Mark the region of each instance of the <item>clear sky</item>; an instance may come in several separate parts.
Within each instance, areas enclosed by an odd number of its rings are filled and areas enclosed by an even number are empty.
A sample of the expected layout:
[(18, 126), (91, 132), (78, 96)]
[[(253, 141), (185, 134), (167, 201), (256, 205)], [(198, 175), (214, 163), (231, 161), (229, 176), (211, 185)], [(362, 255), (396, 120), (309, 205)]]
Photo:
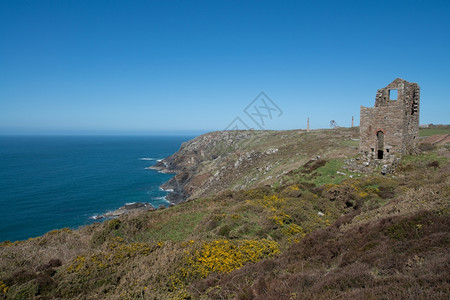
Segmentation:
[(257, 127), (244, 110), (262, 91), (279, 109), (263, 127), (269, 129), (285, 129), (306, 128), (306, 118), (310, 118), (311, 128), (329, 128), (330, 119), (342, 126), (350, 126), (352, 115), (358, 125), (360, 105), (373, 106), (376, 90), (385, 86), (397, 77), (420, 84), (421, 90), (421, 123), (450, 123), (450, 1), (345, 1), (181, 1), (19, 0), (1, 0), (0, 5), (0, 134), (69, 133), (119, 134), (124, 133), (190, 133), (224, 129), (237, 118), (249, 127)]

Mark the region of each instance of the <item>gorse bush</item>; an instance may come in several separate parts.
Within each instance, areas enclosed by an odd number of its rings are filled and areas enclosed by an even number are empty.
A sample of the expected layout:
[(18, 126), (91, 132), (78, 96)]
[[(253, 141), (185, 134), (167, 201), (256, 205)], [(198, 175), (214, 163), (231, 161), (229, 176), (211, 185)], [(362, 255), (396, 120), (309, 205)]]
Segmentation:
[(9, 287), (2, 281), (0, 281), (0, 295), (2, 295), (2, 296), (7, 294)]
[(151, 254), (156, 249), (163, 246), (162, 242), (155, 243), (151, 244), (147, 243), (137, 243), (137, 242), (128, 244), (124, 242), (123, 238), (117, 237), (108, 244), (105, 250), (95, 253), (89, 257), (79, 256), (67, 267), (67, 272), (72, 273), (76, 273), (80, 272), (85, 275), (89, 275), (94, 270), (108, 268), (122, 263), (127, 260), (139, 255), (146, 256)]
[(209, 276), (211, 274), (229, 273), (240, 268), (249, 263), (272, 257), (280, 252), (280, 248), (277, 242), (265, 239), (259, 240), (245, 240), (233, 241), (221, 239), (208, 242), (200, 242), (200, 245), (195, 245), (199, 243), (192, 240), (182, 243), (183, 247), (188, 248), (184, 252), (184, 256), (183, 265), (176, 272), (170, 276), (170, 286), (169, 291), (171, 299), (191, 299), (190, 293), (186, 289), (190, 282)]
[(228, 273), (241, 267), (249, 262), (255, 262), (265, 258), (271, 257), (279, 253), (279, 246), (277, 242), (264, 239), (260, 240), (242, 240), (238, 241), (218, 240), (202, 243), (201, 248), (191, 252), (187, 250), (186, 257), (186, 266), (180, 269), (181, 277), (188, 277), (203, 278), (214, 272), (219, 273)]
[(281, 226), (284, 224), (289, 222), (290, 216), (281, 209), (285, 206), (286, 200), (275, 195), (271, 195), (273, 196), (265, 196), (261, 199), (254, 200), (254, 203), (263, 207), (268, 211), (271, 216), (269, 218), (277, 225)]

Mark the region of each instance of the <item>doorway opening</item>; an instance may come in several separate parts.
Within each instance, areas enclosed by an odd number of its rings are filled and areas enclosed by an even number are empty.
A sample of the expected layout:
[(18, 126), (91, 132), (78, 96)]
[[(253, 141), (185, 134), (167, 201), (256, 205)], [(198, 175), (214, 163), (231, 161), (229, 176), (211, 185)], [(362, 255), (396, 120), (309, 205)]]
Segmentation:
[(378, 131), (377, 134), (377, 158), (379, 159), (383, 159), (384, 151), (384, 133), (382, 131)]

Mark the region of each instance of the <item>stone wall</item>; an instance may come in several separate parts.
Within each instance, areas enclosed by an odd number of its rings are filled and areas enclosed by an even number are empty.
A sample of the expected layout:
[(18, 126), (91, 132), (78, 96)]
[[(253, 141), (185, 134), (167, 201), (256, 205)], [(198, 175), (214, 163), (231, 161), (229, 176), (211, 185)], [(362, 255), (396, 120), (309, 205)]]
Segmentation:
[[(360, 149), (365, 152), (369, 153), (373, 153), (374, 158), (383, 158), (395, 153), (414, 153), (416, 150), (417, 140), (419, 132), (419, 109), (420, 89), (417, 83), (411, 83), (399, 78), (397, 78), (386, 87), (377, 91), (375, 99), (375, 107), (370, 108), (361, 106), (360, 113)], [(397, 90), (397, 99), (392, 99), (393, 90)]]

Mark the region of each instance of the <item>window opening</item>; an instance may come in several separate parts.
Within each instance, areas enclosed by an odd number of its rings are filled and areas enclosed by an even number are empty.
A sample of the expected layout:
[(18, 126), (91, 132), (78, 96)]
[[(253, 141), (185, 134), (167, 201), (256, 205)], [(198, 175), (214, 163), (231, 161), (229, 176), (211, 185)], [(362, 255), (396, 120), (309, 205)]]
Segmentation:
[(396, 89), (393, 89), (389, 90), (389, 99), (393, 101), (397, 101), (398, 99), (398, 90)]

